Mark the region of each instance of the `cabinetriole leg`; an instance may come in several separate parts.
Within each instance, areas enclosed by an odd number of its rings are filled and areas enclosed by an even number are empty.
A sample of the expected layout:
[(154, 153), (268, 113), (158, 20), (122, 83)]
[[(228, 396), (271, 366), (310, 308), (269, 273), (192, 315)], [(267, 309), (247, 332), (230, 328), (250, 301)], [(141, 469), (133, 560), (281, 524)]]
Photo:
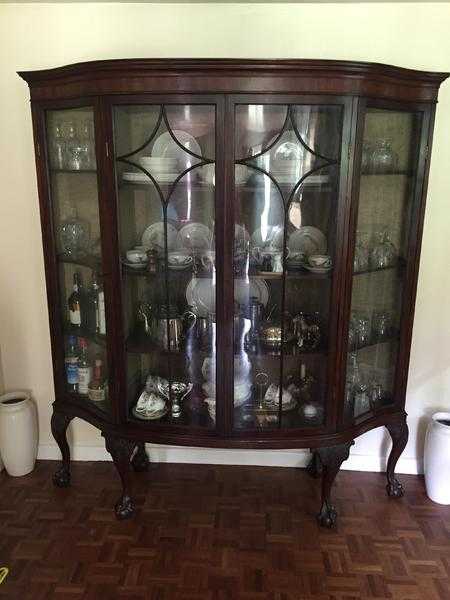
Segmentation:
[(137, 444), (136, 452), (131, 460), (131, 464), (135, 472), (143, 472), (148, 470), (149, 464), (149, 458), (146, 451), (144, 442)]
[(322, 483), (322, 504), (320, 512), (317, 516), (318, 521), (321, 526), (327, 527), (331, 527), (335, 524), (337, 517), (337, 513), (331, 502), (331, 488), (337, 474), (343, 462), (348, 458), (350, 449), (354, 442), (350, 442), (330, 447), (318, 448), (316, 451), (320, 459), (323, 468)]
[(393, 444), (388, 460), (387, 467), (387, 480), (386, 491), (389, 496), (397, 498), (403, 496), (404, 492), (402, 484), (395, 477), (394, 473), (397, 462), (407, 443), (409, 434), (405, 416), (400, 422), (385, 425), (391, 436)]
[(310, 461), (306, 468), (309, 475), (314, 478), (319, 478), (322, 474), (322, 464), (318, 452), (315, 450), (310, 452), (312, 452), (312, 456)]
[(136, 444), (135, 442), (109, 434), (103, 434), (105, 438), (105, 444), (107, 451), (111, 454), (112, 458), (120, 477), (122, 485), (122, 495), (115, 505), (115, 511), (117, 519), (125, 519), (133, 516), (135, 509), (133, 500), (131, 496), (131, 478), (130, 459)]
[(62, 463), (53, 475), (53, 482), (56, 487), (68, 487), (70, 484), (70, 449), (67, 441), (66, 434), (67, 428), (72, 418), (64, 413), (56, 410), (54, 410), (51, 419), (51, 431), (60, 449), (62, 456)]

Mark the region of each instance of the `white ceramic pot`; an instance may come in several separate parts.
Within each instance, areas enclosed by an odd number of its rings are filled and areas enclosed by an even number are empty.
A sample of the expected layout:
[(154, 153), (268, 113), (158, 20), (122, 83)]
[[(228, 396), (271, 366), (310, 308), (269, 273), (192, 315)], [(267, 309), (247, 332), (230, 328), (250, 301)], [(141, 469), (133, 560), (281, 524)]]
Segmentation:
[(426, 434), (424, 456), (424, 465), (425, 481), (427, 493), (430, 499), (437, 503), (446, 505), (450, 505), (450, 413), (446, 412), (440, 412), (433, 415)]
[(24, 476), (33, 470), (37, 454), (38, 438), (37, 416), (35, 407), (28, 393), (22, 392), (13, 392), (0, 396), (0, 452), (6, 470), (10, 476)]

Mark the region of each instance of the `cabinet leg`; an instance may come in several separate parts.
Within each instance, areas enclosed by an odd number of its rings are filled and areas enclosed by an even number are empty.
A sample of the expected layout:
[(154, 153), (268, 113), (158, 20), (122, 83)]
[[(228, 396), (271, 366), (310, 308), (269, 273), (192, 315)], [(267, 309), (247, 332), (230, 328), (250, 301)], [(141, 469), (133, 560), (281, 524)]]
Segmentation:
[(51, 431), (60, 449), (62, 456), (62, 464), (57, 469), (53, 476), (53, 482), (56, 487), (68, 487), (70, 484), (70, 449), (67, 442), (66, 433), (68, 426), (73, 417), (59, 411), (54, 411), (51, 418)]
[(350, 449), (354, 442), (350, 442), (330, 447), (318, 448), (317, 453), (321, 462), (323, 471), (322, 480), (322, 502), (321, 509), (317, 517), (319, 525), (330, 528), (336, 523), (337, 513), (334, 507), (331, 503), (331, 488), (337, 474), (343, 462), (348, 458)]
[(392, 439), (393, 445), (388, 459), (386, 476), (387, 474), (387, 482), (386, 489), (388, 496), (396, 498), (403, 496), (404, 492), (402, 484), (397, 479), (394, 473), (397, 462), (407, 443), (409, 433), (405, 415), (405, 417), (399, 422), (386, 425)]
[(131, 496), (131, 476), (130, 461), (132, 453), (137, 443), (132, 441), (112, 435), (104, 433), (106, 450), (110, 453), (121, 480), (122, 486), (122, 495), (115, 505), (115, 511), (117, 519), (125, 519), (133, 516), (135, 509), (133, 500)]
[(131, 465), (135, 472), (144, 472), (148, 470), (149, 464), (149, 458), (146, 451), (144, 442), (137, 444), (137, 448), (131, 460)]
[(318, 478), (321, 477), (323, 468), (322, 469), (322, 464), (318, 452), (315, 450), (310, 452), (313, 454), (309, 463), (306, 468), (309, 475), (314, 478)]

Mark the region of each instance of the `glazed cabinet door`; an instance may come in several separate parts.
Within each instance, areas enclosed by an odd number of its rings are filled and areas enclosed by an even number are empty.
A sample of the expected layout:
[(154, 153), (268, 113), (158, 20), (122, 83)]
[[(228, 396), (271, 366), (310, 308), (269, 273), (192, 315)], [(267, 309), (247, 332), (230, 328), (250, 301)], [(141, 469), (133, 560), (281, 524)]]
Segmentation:
[(348, 345), (345, 390), (342, 418), (346, 424), (359, 423), (379, 412), (403, 404), (408, 361), (418, 257), (421, 231), (421, 201), (429, 121), (429, 109), (410, 109), (404, 106), (390, 108), (370, 103), (365, 110), (362, 122), (361, 163), (353, 210), (351, 300), (348, 329)]
[(166, 97), (162, 100), (112, 100), (112, 121), (116, 183), (118, 238), (120, 261), (123, 329), (122, 334), (125, 357), (124, 419), (144, 428), (179, 430), (184, 433), (191, 428), (213, 433), (216, 426), (216, 381), (218, 322), (216, 311), (217, 280), (220, 269), (216, 262), (216, 248), (218, 244), (217, 206), (220, 175), (216, 166), (218, 113), (217, 98), (203, 99)]
[(233, 270), (234, 302), (233, 428), (239, 434), (279, 431), (280, 435), (300, 430), (312, 434), (329, 426), (334, 418), (332, 412), (336, 333), (339, 308), (338, 289), (342, 266), (342, 234), (344, 187), (347, 174), (347, 138), (351, 105), (342, 98), (298, 98), (274, 99), (255, 96), (250, 99), (235, 97), (232, 109), (234, 122), (234, 212)]
[(99, 136), (99, 113), (95, 107), (81, 102), (75, 107), (66, 103), (57, 108), (34, 107), (37, 135), (42, 151), (38, 161), (39, 167), (40, 193), (52, 338), (57, 400), (68, 398), (93, 412), (100, 413), (103, 418), (112, 418), (109, 385), (110, 348), (107, 342), (108, 261), (104, 257), (102, 239), (105, 233), (100, 215), (98, 163), (96, 140)]

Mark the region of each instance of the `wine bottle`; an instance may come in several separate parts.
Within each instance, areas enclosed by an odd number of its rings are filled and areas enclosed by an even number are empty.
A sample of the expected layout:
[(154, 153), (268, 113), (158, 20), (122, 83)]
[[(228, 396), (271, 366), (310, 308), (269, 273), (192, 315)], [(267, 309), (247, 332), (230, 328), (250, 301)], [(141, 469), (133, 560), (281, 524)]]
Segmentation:
[(93, 378), (89, 386), (89, 398), (94, 402), (103, 402), (106, 397), (106, 390), (107, 386), (103, 376), (102, 369), (102, 361), (100, 358), (96, 358), (95, 362)]
[(67, 384), (69, 392), (77, 392), (78, 388), (78, 363), (79, 361), (77, 347), (77, 341), (75, 336), (69, 336), (68, 341), (68, 348), (65, 359)]
[(69, 316), (69, 320), (72, 327), (75, 328), (80, 329), (82, 324), (81, 313), (81, 292), (80, 294), (81, 280), (80, 275), (77, 271), (73, 276), (73, 291), (68, 300)]
[(88, 395), (89, 385), (92, 379), (92, 367), (89, 359), (87, 350), (88, 348), (87, 340), (84, 338), (79, 338), (80, 353), (78, 367), (78, 393), (82, 395)]
[(87, 321), (87, 327), (90, 332), (102, 335), (106, 335), (105, 307), (104, 292), (101, 285), (98, 280), (98, 274), (94, 271), (92, 275), (92, 279), (90, 288), (87, 299), (87, 310), (88, 316)]

